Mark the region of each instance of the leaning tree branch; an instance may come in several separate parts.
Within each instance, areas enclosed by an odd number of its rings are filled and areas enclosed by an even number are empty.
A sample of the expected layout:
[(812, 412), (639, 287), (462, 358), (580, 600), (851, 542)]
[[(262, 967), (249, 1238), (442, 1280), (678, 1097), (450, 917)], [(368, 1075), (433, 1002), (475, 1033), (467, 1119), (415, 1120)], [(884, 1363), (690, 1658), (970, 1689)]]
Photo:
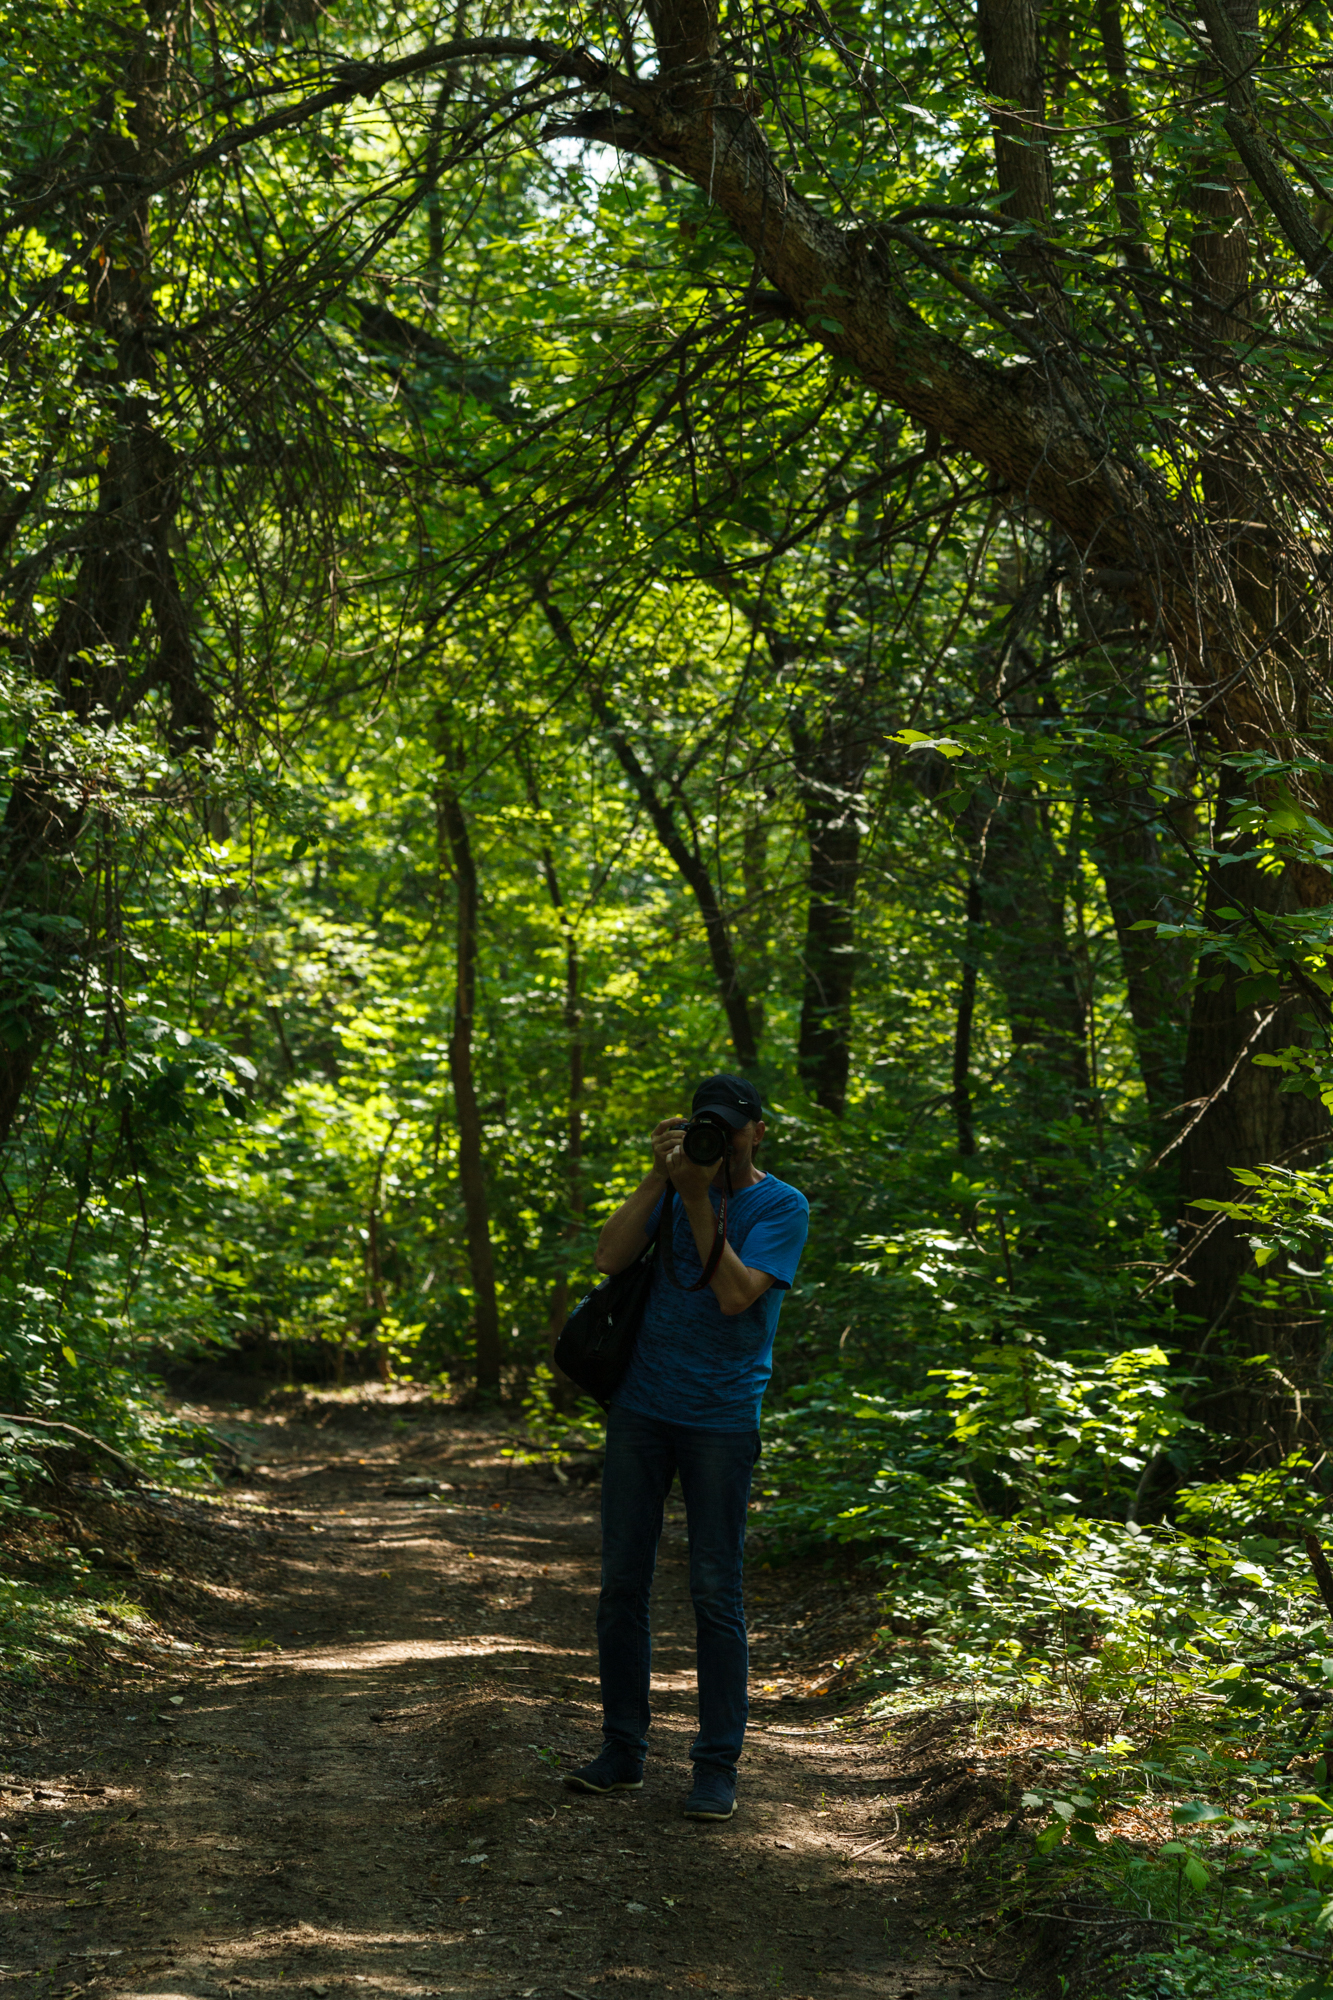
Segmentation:
[(143, 1469), (125, 1455), (96, 1436), (67, 1423), (18, 1415), (14, 1413), (0, 1412), (0, 1424), (14, 1424), (62, 1434), (100, 1452), (118, 1464), (137, 1481), (145, 1476)]

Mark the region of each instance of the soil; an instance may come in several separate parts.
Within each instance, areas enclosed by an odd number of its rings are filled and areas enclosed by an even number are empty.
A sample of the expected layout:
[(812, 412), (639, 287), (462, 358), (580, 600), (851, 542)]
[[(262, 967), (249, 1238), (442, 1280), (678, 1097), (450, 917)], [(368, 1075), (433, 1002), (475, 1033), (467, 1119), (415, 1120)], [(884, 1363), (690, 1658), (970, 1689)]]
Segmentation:
[[(603, 1799), (566, 1792), (560, 1775), (595, 1752), (600, 1734), (593, 1627), (598, 1562), (596, 1466), (515, 1467), (502, 1419), (404, 1394), (394, 1399), (297, 1396), (260, 1409), (196, 1408), (236, 1445), (240, 1474), (220, 1501), (151, 1493), (113, 1502), (85, 1483), (74, 1527), (153, 1619), (112, 1621), (95, 1670), (7, 1698), (12, 1733), (2, 1746), (0, 1997), (86, 1991), (100, 1999), (245, 2000), (284, 1993), (590, 2000), (596, 1995), (710, 1994), (942, 2000), (1032, 1992), (1005, 1903), (1022, 1862), (1010, 1767), (988, 1768), (970, 1718), (954, 1710), (874, 1721), (844, 1666), (875, 1625), (873, 1578), (820, 1563), (766, 1567), (762, 1544), (751, 1549), (752, 1713), (735, 1819), (714, 1827), (682, 1819), (695, 1710), (683, 1510), (670, 1507), (655, 1589), (655, 1722), (644, 1790)], [(443, 1483), (424, 1496), (408, 1480)]]

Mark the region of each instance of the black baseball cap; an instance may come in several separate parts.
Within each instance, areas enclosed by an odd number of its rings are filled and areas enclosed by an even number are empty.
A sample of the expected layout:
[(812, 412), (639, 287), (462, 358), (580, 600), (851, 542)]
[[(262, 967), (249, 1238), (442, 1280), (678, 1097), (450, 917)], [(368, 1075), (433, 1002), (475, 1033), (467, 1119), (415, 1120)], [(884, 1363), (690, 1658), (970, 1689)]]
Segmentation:
[(762, 1120), (763, 1110), (760, 1096), (754, 1085), (747, 1079), (738, 1075), (723, 1073), (707, 1077), (698, 1087), (692, 1097), (691, 1114), (713, 1113), (734, 1129), (738, 1129), (752, 1120)]

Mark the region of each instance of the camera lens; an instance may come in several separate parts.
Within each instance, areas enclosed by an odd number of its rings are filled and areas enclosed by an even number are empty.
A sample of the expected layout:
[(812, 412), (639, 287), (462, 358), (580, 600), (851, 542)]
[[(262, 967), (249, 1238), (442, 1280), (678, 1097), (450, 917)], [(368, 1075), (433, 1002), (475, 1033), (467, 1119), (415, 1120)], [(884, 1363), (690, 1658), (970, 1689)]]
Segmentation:
[(687, 1157), (697, 1164), (716, 1164), (722, 1157), (726, 1144), (725, 1135), (719, 1127), (711, 1123), (701, 1121), (687, 1126), (682, 1142)]

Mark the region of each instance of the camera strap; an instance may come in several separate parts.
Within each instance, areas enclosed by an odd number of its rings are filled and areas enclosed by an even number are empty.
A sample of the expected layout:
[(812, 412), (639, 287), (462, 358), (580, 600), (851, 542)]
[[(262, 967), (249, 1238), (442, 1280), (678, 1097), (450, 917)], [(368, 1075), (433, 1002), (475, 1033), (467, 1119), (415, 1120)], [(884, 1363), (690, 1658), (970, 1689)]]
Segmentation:
[(709, 1284), (716, 1271), (726, 1245), (728, 1200), (731, 1190), (729, 1158), (724, 1154), (723, 1171), (723, 1186), (715, 1226), (714, 1241), (699, 1280), (684, 1286), (676, 1277), (672, 1241), (674, 1218), (669, 1219), (675, 1192), (669, 1182), (664, 1198), (663, 1212), (659, 1222), (660, 1256), (666, 1276), (675, 1287), (689, 1292), (702, 1290)]

